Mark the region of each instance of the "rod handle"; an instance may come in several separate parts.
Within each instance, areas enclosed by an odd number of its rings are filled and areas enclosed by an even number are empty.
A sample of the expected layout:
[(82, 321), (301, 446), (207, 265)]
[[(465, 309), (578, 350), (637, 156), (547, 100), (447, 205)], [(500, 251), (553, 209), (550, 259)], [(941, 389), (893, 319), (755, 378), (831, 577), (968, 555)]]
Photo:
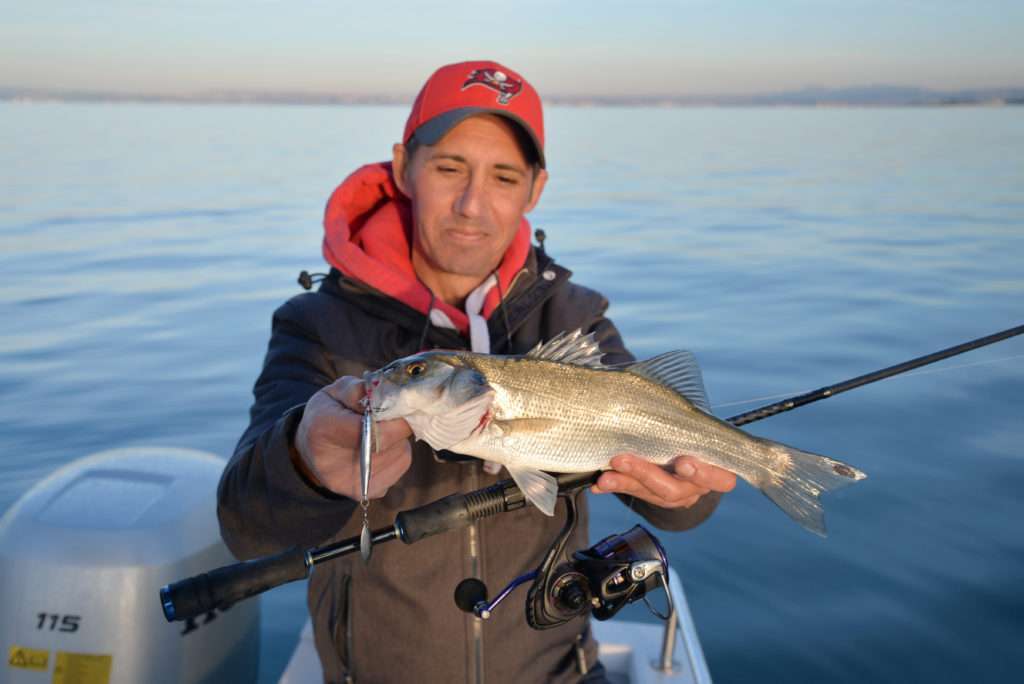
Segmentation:
[(405, 544), (412, 544), (424, 538), (448, 531), (465, 527), (476, 521), (489, 516), (522, 507), (526, 501), (510, 479), (467, 494), (458, 493), (445, 497), (430, 504), (401, 512), (395, 518), (395, 528), (399, 537)]
[(160, 591), (160, 598), (165, 618), (168, 622), (184, 620), (204, 614), (216, 608), (223, 607), (280, 585), (308, 577), (309, 571), (305, 551), (296, 546), (277, 555), (232, 564), (164, 586)]
[[(480, 519), (523, 507), (526, 503), (525, 497), (513, 480), (502, 480), (490, 486), (465, 494), (454, 494), (421, 507), (401, 512), (395, 517), (395, 529), (400, 539), (407, 544), (412, 544), (426, 537), (467, 526)], [(563, 473), (555, 476), (560, 493), (572, 492), (596, 482), (600, 471), (579, 473)]]

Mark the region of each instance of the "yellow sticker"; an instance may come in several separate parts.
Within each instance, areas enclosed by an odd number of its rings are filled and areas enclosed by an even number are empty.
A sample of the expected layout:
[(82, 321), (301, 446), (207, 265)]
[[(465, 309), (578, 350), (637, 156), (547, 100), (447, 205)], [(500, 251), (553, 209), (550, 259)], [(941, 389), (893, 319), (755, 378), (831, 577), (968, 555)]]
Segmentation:
[(15, 645), (9, 648), (8, 666), (25, 669), (44, 671), (48, 669), (49, 661), (49, 650), (34, 649)]
[(84, 654), (57, 651), (56, 656), (56, 662), (53, 676), (52, 684), (109, 684), (112, 665), (112, 655)]

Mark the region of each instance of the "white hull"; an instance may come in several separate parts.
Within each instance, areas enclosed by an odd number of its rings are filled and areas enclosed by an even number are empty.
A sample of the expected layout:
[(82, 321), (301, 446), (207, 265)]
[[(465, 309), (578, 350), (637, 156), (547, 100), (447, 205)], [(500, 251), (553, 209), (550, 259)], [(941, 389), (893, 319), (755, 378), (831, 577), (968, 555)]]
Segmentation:
[[(592, 621), (592, 628), (599, 645), (599, 657), (608, 672), (608, 679), (615, 684), (710, 684), (711, 679), (684, 591), (678, 579), (678, 573), (673, 572), (669, 578), (678, 617), (678, 628), (675, 632), (674, 645), (670, 652), (672, 667), (670, 673), (659, 669), (664, 658), (663, 647), (665, 627), (659, 624), (641, 623), (613, 619), (605, 622)], [(322, 673), (315, 649), (311, 624), (308, 620), (279, 684), (322, 684)]]

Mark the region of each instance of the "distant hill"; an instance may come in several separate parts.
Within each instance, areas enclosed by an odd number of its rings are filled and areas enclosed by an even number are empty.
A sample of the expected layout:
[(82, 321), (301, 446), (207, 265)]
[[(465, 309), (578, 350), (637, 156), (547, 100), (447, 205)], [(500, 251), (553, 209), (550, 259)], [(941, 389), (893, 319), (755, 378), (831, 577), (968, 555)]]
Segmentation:
[(931, 90), (910, 86), (888, 85), (867, 85), (841, 88), (811, 86), (797, 90), (772, 93), (731, 95), (657, 95), (628, 97), (618, 96), (596, 97), (546, 97), (547, 101), (568, 104), (678, 106), (932, 106), (967, 105), (1024, 105), (1024, 87), (1015, 87), (946, 91)]
[[(656, 94), (639, 96), (547, 94), (544, 100), (549, 103), (577, 106), (860, 106), (873, 107), (896, 106), (1018, 105), (1024, 104), (1024, 87), (1013, 87), (940, 91), (908, 86), (882, 84), (837, 88), (810, 86), (797, 90), (757, 94), (731, 95), (688, 95)], [(354, 104), (408, 104), (414, 95), (364, 95), (358, 94), (243, 91), (221, 91), (179, 95), (0, 87), (0, 101), (121, 102), (239, 104), (349, 105)]]

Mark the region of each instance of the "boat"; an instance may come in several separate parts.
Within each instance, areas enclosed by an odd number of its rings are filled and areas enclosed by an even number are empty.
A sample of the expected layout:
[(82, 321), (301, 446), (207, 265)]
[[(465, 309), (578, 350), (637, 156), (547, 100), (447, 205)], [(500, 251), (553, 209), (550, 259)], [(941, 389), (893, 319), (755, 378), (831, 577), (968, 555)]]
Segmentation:
[[(159, 597), (162, 586), (235, 562), (220, 538), (216, 515), (216, 489), (225, 461), (212, 453), (156, 446), (105, 450), (66, 464), (31, 488), (0, 519), (0, 643), (7, 654), (0, 681), (21, 684), (51, 681), (57, 684), (132, 684), (254, 682), (259, 678), (260, 604), (258, 596), (178, 622), (167, 622)], [(592, 622), (601, 658), (612, 682), (646, 684), (656, 682), (710, 683), (711, 679), (678, 572), (668, 573), (674, 609), (664, 625), (613, 619)], [(315, 684), (323, 680), (308, 620), (281, 678), (281, 684)]]

